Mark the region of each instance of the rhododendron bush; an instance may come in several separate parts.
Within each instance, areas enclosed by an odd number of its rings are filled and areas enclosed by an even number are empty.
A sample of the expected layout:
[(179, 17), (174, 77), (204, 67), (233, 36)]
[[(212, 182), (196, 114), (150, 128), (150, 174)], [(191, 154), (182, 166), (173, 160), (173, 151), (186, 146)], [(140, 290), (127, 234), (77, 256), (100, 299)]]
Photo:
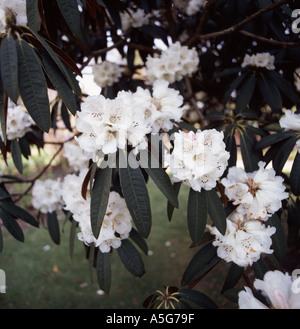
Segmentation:
[[(137, 0), (133, 1), (119, 0), (0, 0), (0, 141), (2, 159), (6, 164), (11, 157), (17, 174), (9, 175), (2, 171), (0, 179), (0, 206), (1, 230), (6, 230), (17, 240), (25, 242), (20, 219), (36, 227), (45, 226), (54, 242), (59, 245), (63, 222), (69, 222), (71, 244), (82, 243), (96, 272), (100, 288), (109, 294), (113, 275), (110, 264), (112, 253), (116, 253), (131, 275), (142, 277), (146, 271), (142, 255), (148, 253), (147, 240), (152, 229), (151, 207), (147, 183), (152, 179), (165, 205), (166, 217), (171, 223), (174, 209), (186, 206), (178, 203), (181, 185), (185, 185), (189, 190), (186, 215), (187, 233), (195, 252), (182, 275), (182, 287), (169, 287), (145, 297), (144, 308), (183, 308), (191, 306), (214, 308), (219, 306), (197, 288), (197, 283), (222, 261), (230, 264), (221, 293), (237, 303), (237, 308), (300, 308), (300, 293), (296, 292), (293, 273), (300, 265), (299, 257), (300, 197), (300, 126), (299, 100), (300, 39), (294, 28), (292, 12), (297, 8), (297, 1), (277, 0)], [(49, 142), (48, 136), (61, 130), (67, 132), (53, 143), (57, 147), (49, 163), (39, 172), (32, 172), (30, 179), (22, 177), (24, 166), (35, 150), (43, 149)], [(54, 160), (67, 161), (68, 165), (55, 179), (46, 175)], [(82, 82), (88, 69), (99, 92)], [(25, 196), (30, 198), (34, 212), (22, 208), (19, 203)], [(241, 281), (245, 283), (244, 291), (236, 291), (235, 286)], [(0, 234), (0, 249), (5, 248), (5, 238)], [(17, 194), (18, 185), (27, 187)]]

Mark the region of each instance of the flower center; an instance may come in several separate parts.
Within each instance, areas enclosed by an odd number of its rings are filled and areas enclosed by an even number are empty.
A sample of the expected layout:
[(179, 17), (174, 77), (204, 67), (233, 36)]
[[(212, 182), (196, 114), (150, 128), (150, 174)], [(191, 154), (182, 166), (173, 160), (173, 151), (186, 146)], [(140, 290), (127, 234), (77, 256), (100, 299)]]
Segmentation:
[(255, 183), (253, 179), (252, 178), (248, 178), (250, 179), (247, 179), (247, 183), (249, 188), (248, 189), (248, 190), (254, 197), (256, 194), (256, 193), (259, 189), (260, 183)]

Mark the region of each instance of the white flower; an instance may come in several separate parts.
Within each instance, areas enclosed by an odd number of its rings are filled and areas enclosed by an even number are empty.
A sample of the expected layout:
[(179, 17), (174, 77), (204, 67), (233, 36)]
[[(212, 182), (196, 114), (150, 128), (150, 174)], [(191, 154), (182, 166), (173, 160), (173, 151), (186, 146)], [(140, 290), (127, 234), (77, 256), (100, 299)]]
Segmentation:
[(274, 70), (275, 68), (274, 64), (275, 58), (274, 56), (269, 53), (256, 53), (258, 54), (251, 55), (251, 56), (247, 54), (245, 56), (243, 62), (241, 66), (244, 67), (251, 65), (249, 66), (261, 67), (265, 68), (269, 70)]
[(263, 280), (255, 279), (254, 284), (255, 289), (260, 290), (268, 303), (269, 307), (263, 304), (254, 297), (252, 292), (249, 288), (245, 287), (245, 291), (241, 291), (239, 294), (239, 299), (238, 301), (240, 309), (266, 309), (270, 308), (281, 309), (300, 309), (300, 294), (294, 292), (292, 288), (293, 282), (291, 276), (287, 273), (283, 273), (280, 271), (276, 270), (274, 271), (268, 271), (264, 276)]
[(8, 13), (9, 13), (10, 10), (14, 15), (16, 19), (16, 24), (19, 25), (27, 25), (27, 19), (26, 4), (26, 0), (0, 0), (0, 8)]
[(286, 110), (285, 112), (285, 116), (282, 117), (279, 121), (281, 128), (284, 128), (285, 131), (292, 130), (294, 130), (300, 132), (300, 114), (293, 113), (291, 110)]
[(79, 171), (83, 168), (86, 168), (88, 165), (90, 157), (91, 158), (89, 154), (88, 154), (77, 144), (70, 142), (66, 142), (68, 143), (64, 143), (64, 151), (63, 155), (67, 160), (69, 165), (73, 171)]
[(186, 11), (187, 15), (191, 16), (195, 14), (204, 6), (205, 0), (190, 0), (187, 7)]
[(190, 76), (197, 71), (199, 60), (198, 54), (195, 48), (190, 49), (186, 46), (182, 46), (179, 41), (178, 41), (170, 45), (168, 49), (164, 50), (159, 57), (154, 57), (148, 56), (146, 62), (146, 75), (148, 84), (153, 84), (157, 80), (165, 80), (171, 83), (181, 80), (185, 76)]
[(149, 24), (149, 19), (151, 16), (150, 14), (146, 14), (143, 9), (139, 8), (135, 9), (137, 10), (128, 9), (128, 11), (120, 13), (122, 25), (122, 29), (125, 31), (131, 27), (136, 28)]
[(122, 74), (122, 70), (121, 67), (117, 64), (112, 62), (106, 61), (101, 62), (103, 63), (93, 65), (93, 68), (94, 82), (101, 87), (104, 87), (111, 86), (115, 83), (118, 82)]
[[(27, 132), (31, 131), (31, 127), (34, 123), (30, 115), (24, 110), (22, 106), (9, 106), (8, 109), (7, 113), (6, 130), (7, 139), (10, 140), (14, 140), (14, 139), (23, 137)], [(0, 126), (0, 135), (3, 140), (3, 134)]]
[(247, 219), (255, 219), (266, 220), (273, 214), (280, 209), (282, 204), (281, 201), (289, 196), (285, 191), (285, 187), (283, 183), (283, 178), (280, 176), (275, 176), (275, 171), (272, 169), (264, 169), (265, 163), (259, 161), (259, 169), (251, 173), (246, 173), (243, 169), (234, 167), (229, 168), (227, 178), (223, 178), (221, 182), (225, 187), (225, 194), (234, 205), (237, 205), (236, 211), (242, 215), (246, 215)]
[(259, 259), (262, 253), (270, 254), (274, 252), (270, 248), (272, 244), (271, 236), (275, 233), (276, 229), (273, 227), (266, 227), (262, 222), (257, 220), (249, 221), (241, 225), (232, 222), (232, 221), (228, 219), (226, 220), (227, 226), (225, 235), (222, 235), (217, 228), (207, 225), (211, 233), (216, 236), (213, 245), (218, 247), (217, 250), (217, 255), (228, 262), (233, 262), (242, 267), (246, 267)]
[(226, 169), (229, 157), (229, 153), (225, 149), (225, 144), (223, 141), (223, 133), (214, 129), (201, 131), (199, 130), (195, 133), (191, 131), (188, 133), (181, 131), (179, 133), (175, 133), (174, 148), (172, 154), (166, 155), (166, 161), (170, 167), (173, 181), (180, 181), (197, 191), (201, 191), (201, 189), (210, 190), (216, 186), (216, 182), (222, 175)]
[(61, 183), (60, 179), (52, 180), (54, 179), (47, 179), (43, 181), (41, 180), (36, 180), (33, 186), (32, 191), (32, 204), (34, 208), (40, 210), (40, 212), (45, 214), (49, 212), (50, 213), (61, 209), (62, 207)]

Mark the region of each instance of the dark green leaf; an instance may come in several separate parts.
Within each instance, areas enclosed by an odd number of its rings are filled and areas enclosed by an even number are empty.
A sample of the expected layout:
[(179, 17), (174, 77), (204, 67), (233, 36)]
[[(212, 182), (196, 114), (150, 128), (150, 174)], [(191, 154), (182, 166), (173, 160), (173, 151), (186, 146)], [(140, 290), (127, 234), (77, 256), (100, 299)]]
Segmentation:
[(232, 92), (238, 88), (243, 81), (248, 75), (246, 74), (240, 74), (242, 75), (238, 75), (232, 82), (226, 90), (226, 91), (224, 95), (224, 102), (226, 102), (228, 101), (230, 97)]
[(300, 153), (298, 152), (297, 151), (292, 167), (290, 175), (290, 183), (291, 191), (292, 191), (294, 195), (299, 196), (300, 194)]
[(122, 242), (121, 246), (117, 249), (119, 256), (126, 269), (135, 276), (140, 277), (145, 273), (144, 264), (142, 259), (140, 255), (136, 249), (133, 245), (128, 239), (123, 239)]
[(292, 151), (296, 143), (297, 139), (296, 137), (291, 137), (285, 141), (280, 147), (277, 151), (274, 157), (273, 162), (273, 167), (277, 174), (280, 174)]
[(49, 131), (51, 122), (50, 119), (50, 108), (46, 81), (44, 76), (38, 59), (32, 47), (28, 43), (23, 40), (19, 40), (17, 43), (19, 79), (19, 91), (25, 106), (32, 118), (44, 133)]
[(4, 244), (3, 243), (3, 237), (1, 225), (0, 226), (0, 253), (2, 253)]
[(276, 214), (274, 214), (265, 222), (266, 226), (276, 227), (276, 232), (271, 236), (272, 242), (272, 249), (273, 249), (276, 256), (279, 260), (283, 260), (283, 259), (286, 255), (287, 250), (286, 249), (287, 243), (285, 233), (281, 222), (279, 218)]
[(28, 25), (30, 29), (36, 32), (40, 29), (41, 21), (39, 13), (38, 4), (38, 0), (26, 0), (26, 11), (27, 15)]
[(24, 242), (24, 234), (21, 228), (14, 217), (11, 214), (1, 207), (0, 208), (0, 218), (1, 218), (4, 225), (12, 236), (19, 241)]
[(252, 267), (254, 271), (255, 275), (256, 278), (262, 280), (263, 280), (265, 273), (269, 271), (270, 270), (268, 266), (265, 261), (261, 258), (260, 259), (252, 264)]
[(247, 172), (252, 172), (258, 169), (258, 164), (259, 160), (260, 160), (257, 152), (255, 151), (256, 139), (254, 135), (246, 129), (244, 129), (244, 130), (240, 132), (240, 144), (242, 157), (246, 173)]
[(208, 271), (220, 260), (217, 254), (217, 248), (212, 245), (212, 243), (208, 243), (197, 252), (193, 257), (187, 267), (183, 275), (182, 281), (182, 285), (192, 284), (204, 274)]
[(168, 44), (168, 35), (164, 29), (158, 26), (154, 25), (143, 25), (140, 29), (144, 34), (149, 36), (153, 38), (154, 39), (161, 39), (167, 46)]
[(45, 70), (50, 80), (55, 88), (58, 92), (64, 103), (74, 116), (76, 113), (77, 109), (77, 105), (75, 97), (72, 90), (66, 80), (64, 76), (58, 67), (48, 54), (45, 51), (42, 55), (42, 62), (45, 68)]
[(11, 141), (11, 152), (13, 161), (18, 171), (22, 174), (23, 170), (22, 156), (21, 149), (19, 143), (16, 139), (15, 139)]
[(251, 75), (251, 76), (247, 78), (239, 88), (238, 91), (238, 95), (236, 101), (236, 109), (237, 113), (244, 111), (247, 107), (250, 102), (255, 88), (256, 82), (256, 80), (255, 75)]
[(257, 143), (255, 147), (256, 150), (263, 150), (263, 149), (281, 141), (282, 141), (296, 134), (295, 133), (294, 131), (283, 131), (277, 133), (268, 135), (264, 137), (259, 141)]
[[(2, 136), (4, 144), (6, 144), (7, 140), (6, 131), (6, 121), (7, 113), (8, 99), (6, 91), (4, 88), (1, 77), (0, 78), (0, 122), (2, 134)], [(4, 152), (2, 152), (3, 154), (4, 156)]]
[(276, 85), (271, 80), (267, 79), (263, 74), (260, 76), (259, 83), (259, 87), (263, 97), (266, 103), (270, 106), (272, 110), (276, 112), (280, 112), (282, 107), (282, 100), (280, 92)]
[(195, 191), (191, 188), (190, 188), (188, 200), (187, 215), (188, 227), (190, 236), (193, 242), (196, 243), (200, 242), (206, 227), (207, 216), (208, 208), (207, 210), (206, 192), (199, 192)]
[(168, 200), (174, 207), (178, 208), (178, 200), (176, 192), (174, 189), (172, 184), (168, 175), (165, 171), (159, 164), (158, 160), (149, 152), (147, 150), (143, 151), (140, 151), (140, 159), (139, 161), (141, 165), (152, 179), (159, 189), (165, 195)]
[(218, 230), (222, 235), (224, 235), (226, 231), (226, 213), (221, 200), (218, 195), (216, 190), (214, 189), (213, 189), (209, 191), (203, 190), (203, 192), (206, 196), (208, 213), (212, 221)]
[(2, 39), (1, 46), (0, 57), (1, 55), (1, 74), (4, 86), (7, 92), (8, 96), (12, 99), (14, 103), (18, 103), (17, 102), (19, 96), (18, 75), (18, 58), (16, 46), (15, 42), (12, 36), (8, 35), (8, 36)]
[(112, 175), (112, 169), (110, 166), (106, 166), (106, 168), (98, 168), (95, 176), (95, 180), (91, 192), (91, 224), (93, 233), (96, 239), (98, 238), (103, 220), (107, 209), (108, 202), (110, 191)]
[(118, 2), (115, 0), (103, 0), (104, 3), (116, 27), (117, 28), (121, 29), (122, 28), (121, 19), (118, 7)]
[(64, 102), (61, 105), (61, 109), (60, 107), (61, 112), (61, 116), (66, 128), (70, 131), (72, 132), (73, 131), (72, 128), (69, 115), (67, 108)]
[[(170, 222), (171, 220), (173, 215), (174, 209), (175, 208), (174, 205), (172, 205), (168, 200), (167, 207), (167, 215)], [(180, 190), (181, 184), (181, 182), (176, 182), (173, 184), (173, 188), (177, 196), (178, 196)]]
[(150, 201), (147, 188), (144, 177), (140, 168), (133, 168), (125, 159), (125, 154), (120, 150), (119, 155), (123, 164), (127, 163), (127, 165), (122, 165), (120, 169), (120, 181), (123, 194), (128, 208), (130, 212), (136, 227), (139, 233), (145, 238), (147, 238), (151, 230), (152, 218), (151, 212)]
[(144, 239), (140, 235), (134, 227), (130, 230), (129, 238), (133, 240), (136, 244), (144, 253), (146, 256), (148, 253), (148, 248), (147, 244)]
[(102, 253), (99, 248), (97, 255), (96, 267), (97, 277), (98, 282), (100, 289), (102, 289), (105, 293), (109, 294), (111, 285), (111, 273), (110, 254), (108, 253)]
[(244, 271), (244, 268), (239, 266), (234, 263), (233, 262), (228, 272), (223, 285), (221, 293), (222, 294), (226, 291), (233, 288), (238, 282), (240, 279)]
[(188, 289), (183, 288), (178, 291), (178, 295), (183, 298), (188, 300), (196, 304), (201, 307), (205, 308), (206, 309), (217, 309), (218, 307), (214, 301), (210, 298), (204, 294), (198, 291), (189, 289)]
[(60, 243), (60, 233), (58, 220), (56, 212), (55, 211), (51, 213), (48, 212), (47, 215), (47, 225), (50, 236), (55, 244), (59, 245)]
[(77, 0), (56, 0), (62, 14), (68, 26), (72, 33), (74, 33), (77, 37), (80, 33), (80, 12), (79, 12)]

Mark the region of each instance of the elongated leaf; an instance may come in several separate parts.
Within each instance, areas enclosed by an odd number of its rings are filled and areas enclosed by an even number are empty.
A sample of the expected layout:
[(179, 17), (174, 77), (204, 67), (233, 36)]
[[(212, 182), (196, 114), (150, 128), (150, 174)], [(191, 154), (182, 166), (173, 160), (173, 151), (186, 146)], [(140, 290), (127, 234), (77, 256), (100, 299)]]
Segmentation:
[[(171, 220), (173, 215), (174, 209), (175, 208), (174, 205), (172, 205), (168, 200), (167, 207), (167, 215), (170, 222)], [(178, 198), (179, 190), (180, 192), (181, 183), (182, 182), (175, 182), (173, 185), (174, 190)]]
[(19, 143), (16, 139), (11, 141), (11, 152), (13, 161), (16, 167), (20, 174), (21, 173), (23, 172), (23, 170), (22, 155)]
[(276, 232), (271, 236), (272, 242), (272, 249), (273, 249), (276, 256), (279, 260), (283, 260), (286, 255), (287, 250), (286, 246), (287, 246), (286, 236), (284, 231), (283, 226), (277, 214), (273, 214), (268, 220), (265, 224), (268, 226), (274, 227), (276, 228)]
[(45, 70), (50, 80), (55, 88), (58, 92), (64, 103), (74, 116), (76, 113), (77, 109), (77, 105), (75, 97), (68, 83), (62, 73), (59, 69), (55, 63), (51, 58), (45, 51), (42, 55), (42, 61), (45, 68)]
[[(6, 90), (4, 88), (2, 80), (0, 75), (0, 122), (2, 134), (3, 141), (6, 146), (7, 141), (6, 130), (6, 123), (7, 113), (8, 99)], [(6, 153), (2, 152), (4, 156), (4, 154)]]
[(240, 140), (241, 152), (244, 165), (246, 173), (247, 172), (252, 172), (258, 169), (258, 164), (259, 160), (260, 160), (257, 152), (255, 151), (256, 139), (254, 135), (246, 129), (244, 129), (240, 134)]
[(286, 140), (283, 144), (277, 151), (274, 157), (273, 162), (273, 167), (277, 174), (280, 174), (292, 151), (296, 143), (297, 139), (296, 137), (290, 137), (290, 138)]
[(70, 235), (69, 238), (69, 250), (71, 259), (73, 258), (74, 250), (74, 244), (76, 236), (76, 231), (77, 225), (78, 221), (77, 223), (73, 218), (71, 221)]
[(49, 131), (51, 122), (50, 119), (50, 109), (47, 88), (46, 81), (44, 76), (38, 59), (32, 47), (28, 43), (23, 40), (19, 40), (17, 44), (19, 79), (19, 91), (25, 106), (32, 118), (44, 133)]
[(264, 260), (265, 259), (260, 258), (260, 259), (252, 264), (253, 269), (255, 274), (255, 277), (258, 279), (263, 280), (265, 273), (269, 271), (270, 270), (268, 265), (267, 264)]
[(158, 160), (153, 156), (146, 150), (144, 151), (140, 151), (140, 161), (141, 165), (152, 179), (159, 189), (165, 195), (168, 200), (174, 207), (178, 208), (179, 204), (178, 205), (178, 200), (176, 192), (174, 189), (170, 179), (168, 175), (165, 171), (159, 164)]
[(1, 43), (1, 49), (0, 53), (1, 59), (1, 74), (4, 86), (6, 90), (8, 95), (13, 101), (13, 102), (17, 103), (18, 98), (19, 94), (18, 81), (18, 58), (16, 46), (15, 42), (12, 36), (9, 35), (3, 39)]
[(148, 247), (146, 241), (140, 235), (134, 227), (130, 230), (129, 238), (133, 240), (136, 244), (144, 253), (146, 256), (148, 253)]
[[(128, 162), (127, 167), (119, 169), (120, 175), (120, 181), (123, 194), (128, 208), (130, 212), (136, 227), (139, 233), (145, 238), (147, 238), (149, 234), (151, 229), (152, 219), (150, 201), (147, 188), (144, 177), (140, 168), (141, 167), (132, 168)], [(122, 151), (118, 153), (122, 159), (122, 163), (126, 163), (125, 155)]]
[(105, 293), (109, 294), (111, 285), (111, 273), (110, 254), (108, 253), (102, 253), (99, 249), (97, 255), (96, 266), (97, 278), (100, 289), (102, 289)]
[(221, 200), (218, 195), (215, 189), (213, 189), (209, 191), (202, 190), (206, 195), (208, 213), (212, 221), (221, 234), (224, 235), (226, 231), (226, 213)]
[(62, 14), (68, 26), (73, 33), (78, 36), (80, 33), (80, 12), (79, 12), (77, 0), (56, 0)]
[(128, 239), (123, 239), (122, 242), (121, 246), (117, 249), (119, 256), (126, 269), (135, 276), (140, 277), (145, 273), (144, 264), (142, 259), (139, 253), (133, 245)]
[(206, 309), (217, 309), (218, 307), (214, 301), (206, 295), (198, 291), (189, 289), (188, 289), (183, 288), (178, 291), (178, 295), (181, 297), (186, 299), (196, 304), (201, 307), (205, 308)]
[(12, 236), (19, 241), (24, 242), (25, 238), (24, 239), (24, 234), (21, 228), (14, 217), (8, 212), (4, 209), (0, 207), (0, 218), (1, 218), (4, 225)]
[(226, 291), (233, 288), (237, 284), (241, 277), (244, 271), (244, 268), (239, 266), (234, 263), (233, 262), (229, 270), (225, 279), (225, 281), (222, 288), (221, 293), (222, 294)]
[(267, 147), (277, 143), (286, 139), (296, 134), (295, 133), (294, 131), (284, 131), (277, 133), (268, 135), (264, 137), (259, 141), (257, 143), (255, 146), (256, 151), (257, 150), (261, 150)]
[(212, 243), (208, 243), (197, 252), (193, 257), (187, 267), (183, 275), (182, 282), (182, 286), (187, 285), (193, 283), (205, 273), (209, 270), (219, 261), (219, 257), (217, 255), (217, 248), (212, 245)]
[(263, 97), (266, 103), (270, 106), (272, 110), (276, 112), (280, 112), (282, 107), (282, 100), (280, 92), (276, 85), (272, 82), (273, 81), (268, 79), (263, 75), (262, 74), (259, 80), (259, 87)]
[(0, 226), (0, 253), (2, 253), (4, 245), (3, 241), (3, 237), (1, 225)]
[(297, 152), (292, 167), (290, 177), (290, 183), (291, 191), (292, 191), (294, 195), (299, 196), (300, 194), (300, 156), (299, 152)]
[(229, 86), (224, 94), (224, 102), (227, 102), (229, 99), (232, 92), (240, 86), (240, 85), (248, 75), (246, 74), (241, 74), (236, 77)]
[(208, 208), (207, 210), (206, 192), (200, 192), (194, 191), (191, 187), (188, 198), (187, 217), (189, 233), (191, 238), (194, 243), (197, 243), (201, 241), (206, 225)]
[(98, 238), (102, 224), (107, 208), (110, 190), (111, 184), (112, 173), (112, 169), (108, 166), (105, 168), (98, 168), (95, 178), (94, 184), (91, 193), (91, 224), (93, 233), (96, 239)]
[(26, 0), (26, 12), (28, 21), (28, 25), (30, 29), (36, 32), (40, 29), (41, 23), (41, 19), (39, 13), (38, 4), (38, 0)]
[(256, 79), (254, 75), (251, 75), (250, 77), (246, 79), (238, 91), (238, 96), (236, 100), (236, 110), (238, 113), (244, 111), (247, 107), (251, 100), (255, 87), (256, 83)]
[(47, 225), (50, 236), (55, 244), (59, 245), (60, 243), (60, 233), (58, 220), (56, 212), (55, 211), (51, 213), (47, 213)]

